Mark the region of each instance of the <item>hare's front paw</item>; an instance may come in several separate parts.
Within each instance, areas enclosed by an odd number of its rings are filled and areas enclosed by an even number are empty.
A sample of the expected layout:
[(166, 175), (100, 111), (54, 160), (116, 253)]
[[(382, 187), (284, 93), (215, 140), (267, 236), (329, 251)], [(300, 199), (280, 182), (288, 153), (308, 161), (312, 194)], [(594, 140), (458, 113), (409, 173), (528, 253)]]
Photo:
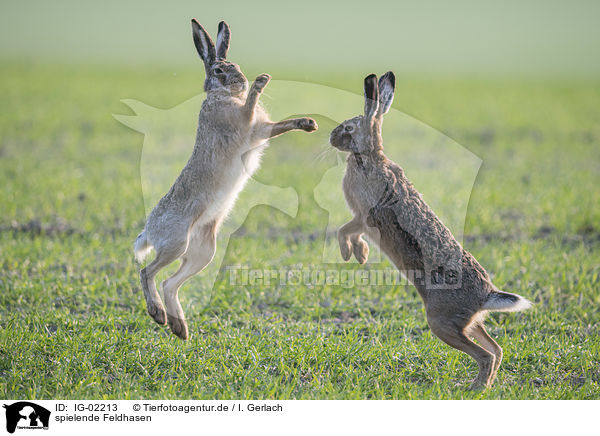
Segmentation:
[(369, 253), (369, 248), (367, 243), (361, 238), (360, 238), (353, 242), (353, 251), (354, 255), (358, 262), (362, 265), (367, 261)]
[(309, 118), (302, 118), (298, 120), (298, 128), (307, 132), (312, 132), (317, 130), (318, 129), (318, 125), (317, 124), (313, 119)]
[(350, 259), (352, 252), (352, 245), (349, 239), (339, 239), (340, 250), (342, 257), (344, 261), (348, 261)]
[(271, 76), (268, 74), (264, 73), (256, 77), (256, 78), (253, 85), (259, 92), (263, 90), (265, 86), (270, 82)]

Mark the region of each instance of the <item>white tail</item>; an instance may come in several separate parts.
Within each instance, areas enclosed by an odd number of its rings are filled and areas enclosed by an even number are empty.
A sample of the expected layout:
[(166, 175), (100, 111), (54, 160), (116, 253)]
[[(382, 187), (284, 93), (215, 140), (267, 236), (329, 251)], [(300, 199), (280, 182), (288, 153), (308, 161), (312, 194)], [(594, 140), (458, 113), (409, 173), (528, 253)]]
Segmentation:
[(533, 305), (530, 301), (518, 295), (499, 291), (492, 291), (489, 295), (482, 309), (491, 311), (514, 312), (522, 311), (530, 308)]
[(150, 252), (153, 247), (148, 243), (145, 231), (143, 232), (139, 234), (135, 242), (134, 246), (134, 250), (135, 258), (138, 263), (142, 263)]

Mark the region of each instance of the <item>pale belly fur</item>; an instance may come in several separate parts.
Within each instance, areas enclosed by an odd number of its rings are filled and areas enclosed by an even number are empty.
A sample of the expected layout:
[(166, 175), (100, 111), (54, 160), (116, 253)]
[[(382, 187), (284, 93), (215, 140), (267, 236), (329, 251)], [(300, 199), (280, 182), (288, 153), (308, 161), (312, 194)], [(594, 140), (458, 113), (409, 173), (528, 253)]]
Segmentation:
[(262, 152), (266, 145), (266, 142), (246, 153), (230, 165), (226, 179), (219, 189), (211, 195), (207, 207), (196, 221), (193, 226), (200, 226), (212, 222), (216, 220), (220, 220), (230, 212), (239, 194), (244, 187), (248, 180), (259, 167)]

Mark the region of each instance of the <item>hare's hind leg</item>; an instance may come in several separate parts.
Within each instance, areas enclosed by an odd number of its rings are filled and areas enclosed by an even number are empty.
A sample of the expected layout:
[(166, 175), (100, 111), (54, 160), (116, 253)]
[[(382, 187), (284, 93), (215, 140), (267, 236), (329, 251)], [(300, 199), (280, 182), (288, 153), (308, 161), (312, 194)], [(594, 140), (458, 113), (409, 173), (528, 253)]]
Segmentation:
[(140, 279), (146, 303), (148, 313), (158, 324), (162, 325), (166, 324), (166, 313), (155, 285), (153, 277), (151, 281), (148, 280), (147, 268), (151, 265), (140, 270)]
[(160, 270), (171, 263), (182, 255), (186, 248), (187, 242), (174, 241), (166, 247), (156, 248), (157, 253), (156, 258), (148, 265), (140, 271), (140, 278), (142, 287), (146, 301), (148, 314), (159, 324), (163, 326), (167, 321), (166, 313), (157, 290), (155, 282), (155, 276)]
[(169, 326), (174, 334), (184, 340), (188, 338), (188, 327), (186, 322), (184, 313), (178, 298), (178, 290), (185, 281), (199, 272), (209, 264), (215, 254), (216, 246), (216, 223), (213, 222), (198, 228), (193, 228), (190, 234), (189, 242), (187, 250), (182, 258), (182, 264), (175, 274), (163, 282), (163, 288)]
[(446, 343), (451, 346), (471, 356), (477, 362), (479, 369), (478, 375), (470, 386), (471, 389), (479, 389), (489, 387), (494, 367), (495, 355), (472, 341), (465, 334), (465, 326), (458, 325), (454, 322), (446, 317), (438, 316), (438, 317), (428, 314), (427, 320), (433, 333)]
[(503, 354), (502, 348), (498, 345), (494, 339), (490, 337), (486, 331), (484, 326), (480, 323), (475, 323), (469, 330), (470, 334), (481, 344), (481, 346), (491, 353), (494, 354), (495, 358), (493, 370), (489, 382), (490, 386), (492, 384), (497, 374), (500, 365), (502, 360)]

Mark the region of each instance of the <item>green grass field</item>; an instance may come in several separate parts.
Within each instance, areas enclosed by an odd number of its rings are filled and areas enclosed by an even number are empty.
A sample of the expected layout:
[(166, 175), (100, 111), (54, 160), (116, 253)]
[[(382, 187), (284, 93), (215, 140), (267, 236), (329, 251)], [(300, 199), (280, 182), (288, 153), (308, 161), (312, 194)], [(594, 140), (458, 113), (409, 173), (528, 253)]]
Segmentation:
[[(201, 92), (202, 68), (174, 74), (155, 70), (4, 64), (0, 69), (2, 104), (0, 155), (0, 392), (2, 398), (67, 399), (201, 398), (206, 399), (588, 399), (600, 399), (600, 122), (600, 81), (415, 77), (399, 74), (394, 108), (450, 137), (483, 160), (466, 209), (465, 244), (502, 289), (523, 295), (536, 303), (532, 310), (518, 314), (492, 314), (487, 324), (490, 333), (504, 349), (504, 360), (493, 389), (478, 394), (464, 389), (477, 372), (475, 361), (439, 341), (427, 328), (422, 303), (413, 287), (373, 286), (231, 286), (224, 270), (211, 293), (201, 276), (184, 285), (181, 294), (192, 337), (185, 343), (152, 321), (146, 311), (131, 247), (146, 218), (139, 164), (144, 136), (118, 123), (111, 114), (132, 114), (119, 100), (130, 97), (160, 108), (173, 107)], [(332, 122), (319, 118), (320, 131), (311, 136), (296, 132), (273, 142), (256, 177), (261, 183), (295, 187), (301, 198), (296, 219), (263, 205), (252, 209), (242, 228), (233, 236), (221, 266), (236, 265), (270, 269), (319, 266), (326, 212), (309, 199), (324, 169), (300, 165), (295, 151), (316, 145), (323, 151)], [(320, 83), (360, 94), (362, 73), (345, 77), (319, 77)], [(316, 94), (302, 97), (315, 113), (333, 103)], [(419, 188), (434, 193), (438, 186), (430, 185), (414, 170), (407, 173)], [(336, 196), (343, 195), (339, 181), (326, 186)], [(291, 75), (269, 71), (275, 79), (299, 79)], [(419, 156), (419, 142), (413, 141), (411, 150)], [(361, 106), (347, 109), (359, 114)]]

